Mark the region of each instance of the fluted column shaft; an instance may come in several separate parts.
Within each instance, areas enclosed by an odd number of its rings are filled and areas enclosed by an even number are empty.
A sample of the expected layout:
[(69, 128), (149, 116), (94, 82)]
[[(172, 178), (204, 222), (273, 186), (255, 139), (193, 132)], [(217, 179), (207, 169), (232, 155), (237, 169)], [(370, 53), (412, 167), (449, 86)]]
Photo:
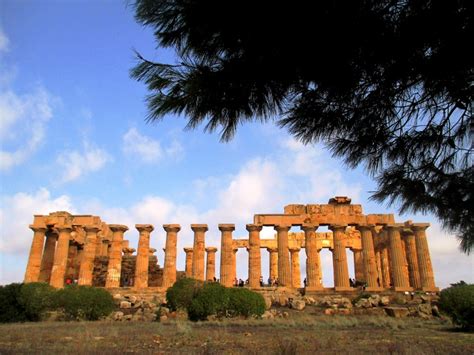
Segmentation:
[(162, 287), (167, 288), (172, 286), (176, 281), (176, 268), (177, 246), (177, 235), (181, 228), (179, 224), (167, 224), (162, 226), (167, 233), (166, 237), (165, 252), (165, 257), (163, 275), (163, 280)]
[(39, 280), (41, 264), (42, 256), (43, 252), (46, 229), (45, 227), (38, 227), (30, 224), (30, 229), (32, 229), (34, 233), (32, 242), (26, 271), (24, 281), (25, 283), (32, 282), (36, 282)]
[(291, 272), (289, 255), (288, 242), (288, 232), (292, 226), (289, 225), (277, 225), (274, 227), (277, 232), (278, 261), (278, 286), (284, 286), (291, 287)]
[(300, 288), (301, 286), (301, 277), (300, 264), (299, 255), (300, 249), (299, 247), (297, 248), (293, 248), (289, 249), (291, 257), (291, 277), (292, 287), (296, 288)]
[(192, 272), (193, 256), (193, 248), (184, 248), (184, 251), (186, 255), (185, 264), (185, 276), (189, 278), (193, 277), (192, 276)]
[(410, 289), (408, 278), (405, 272), (405, 259), (404, 261), (402, 246), (400, 232), (400, 226), (395, 224), (391, 225), (387, 225), (389, 240), (390, 254), (392, 275), (393, 279), (392, 281), (394, 290), (399, 291), (406, 291)]
[(139, 232), (139, 238), (137, 252), (135, 274), (134, 287), (138, 289), (144, 288), (148, 287), (148, 279), (150, 259), (150, 235), (154, 228), (151, 224), (138, 224), (134, 226)]
[(190, 228), (194, 231), (193, 260), (192, 275), (195, 279), (205, 281), (205, 233), (208, 229), (207, 224), (192, 224)]
[(389, 288), (391, 285), (391, 279), (390, 266), (388, 253), (388, 249), (387, 247), (383, 247), (381, 254), (382, 272), (382, 276), (383, 280), (382, 280), (384, 289), (385, 288)]
[(128, 230), (128, 227), (124, 225), (113, 224), (108, 226), (113, 233), (112, 244), (110, 250), (106, 281), (106, 288), (120, 287), (121, 269), (122, 258), (123, 238), (124, 232)]
[(378, 287), (383, 287), (383, 283), (382, 268), (381, 254), (380, 250), (377, 250), (376, 253), (377, 272), (377, 283)]
[(70, 234), (72, 230), (72, 227), (68, 225), (58, 226), (57, 229), (59, 234), (58, 239), (57, 245), (54, 258), (53, 266), (51, 276), (50, 285), (57, 288), (61, 288), (64, 287), (64, 281), (67, 264), (68, 252), (69, 248)]
[(219, 224), (218, 227), (221, 232), (221, 249), (220, 272), (220, 280), (221, 284), (227, 287), (231, 287), (233, 284), (233, 277), (232, 273), (233, 271), (232, 266), (233, 252), (232, 237), (232, 233), (235, 229), (235, 224)]
[(238, 251), (238, 248), (233, 248), (232, 251), (232, 278), (233, 282), (237, 279), (237, 275), (236, 270), (237, 270), (236, 261), (236, 255)]
[(278, 278), (278, 249), (276, 248), (266, 248), (269, 253), (269, 271), (270, 279), (275, 280)]
[(434, 279), (434, 275), (426, 235), (426, 230), (429, 226), (429, 224), (419, 224), (413, 226), (412, 229), (414, 231), (419, 271), (421, 284), (423, 291), (437, 291), (438, 289), (435, 285)]
[(372, 233), (371, 226), (360, 226), (360, 225), (356, 227), (360, 232), (361, 236), (362, 248), (362, 255), (364, 276), (364, 280), (367, 284), (367, 288), (372, 289), (378, 288), (379, 286), (377, 282), (378, 275), (376, 259), (374, 250), (373, 237)]
[(39, 281), (48, 283), (50, 282), (52, 267), (53, 267), (55, 250), (56, 247), (57, 235), (51, 231), (46, 233), (46, 240), (43, 253), (41, 264), (40, 272)]
[(365, 279), (364, 271), (363, 256), (362, 250), (353, 250), (354, 265), (355, 279), (357, 281), (364, 281)]
[(92, 285), (93, 272), (94, 266), (94, 261), (96, 254), (97, 249), (96, 248), (97, 236), (98, 228), (93, 226), (85, 226), (84, 229), (86, 233), (86, 237), (84, 249), (82, 256), (82, 259), (79, 270), (79, 276), (78, 285)]
[(260, 239), (260, 232), (262, 229), (262, 225), (251, 224), (247, 224), (246, 228), (249, 233), (249, 268), (248, 272), (249, 276), (249, 287), (254, 288), (260, 287), (261, 267)]
[(335, 290), (350, 290), (349, 275), (348, 269), (346, 252), (344, 243), (344, 239), (345, 231), (347, 227), (346, 225), (333, 225), (329, 227), (333, 232), (333, 257), (334, 279)]
[(306, 224), (302, 226), (305, 234), (305, 250), (307, 258), (306, 259), (306, 280), (307, 278), (306, 287), (308, 289), (315, 289), (322, 288), (319, 278), (320, 278), (320, 272), (321, 266), (316, 237), (316, 229), (319, 227), (316, 225), (312, 225)]
[(422, 288), (420, 278), (418, 262), (417, 255), (415, 237), (411, 231), (405, 234), (405, 239), (406, 251), (409, 273), (409, 278), (410, 284), (413, 288), (418, 289)]
[(215, 258), (217, 250), (217, 248), (215, 247), (208, 247), (205, 249), (207, 254), (206, 263), (206, 280), (209, 281), (213, 281), (215, 277)]

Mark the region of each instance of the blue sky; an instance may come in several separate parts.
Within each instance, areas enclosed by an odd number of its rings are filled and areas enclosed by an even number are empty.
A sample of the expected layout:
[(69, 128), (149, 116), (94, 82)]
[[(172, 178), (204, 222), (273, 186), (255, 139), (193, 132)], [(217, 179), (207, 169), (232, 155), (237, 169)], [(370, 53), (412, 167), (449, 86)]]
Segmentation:
[[(287, 203), (325, 203), (333, 195), (348, 195), (368, 213), (396, 212), (396, 206), (388, 207), (369, 202), (370, 191), (375, 190), (375, 184), (362, 169), (350, 170), (320, 146), (304, 147), (272, 123), (243, 125), (231, 143), (219, 143), (219, 133), (205, 134), (201, 127), (194, 131), (185, 131), (186, 118), (170, 116), (157, 123), (146, 123), (145, 87), (129, 78), (129, 70), (134, 64), (134, 48), (151, 60), (175, 62), (174, 53), (157, 49), (151, 31), (134, 22), (132, 9), (123, 1), (1, 1), (0, 6), (0, 284), (22, 280), (32, 235), (28, 227), (34, 215), (65, 209), (75, 213), (100, 215), (105, 222), (127, 224), (131, 229), (126, 235), (136, 247), (135, 223), (150, 223), (155, 225), (151, 244), (156, 248), (161, 266), (163, 261), (164, 232), (160, 225), (167, 223), (180, 223), (178, 268), (184, 269), (184, 247), (193, 244), (189, 223), (209, 223), (207, 245), (221, 246), (216, 223), (236, 223), (235, 237), (246, 237), (245, 224), (252, 222), (253, 213), (279, 213)], [(459, 253), (455, 238), (444, 234), (434, 217), (409, 214), (398, 219), (431, 222), (432, 226), (428, 232), (437, 282), (441, 287), (462, 279), (474, 283), (474, 259)], [(333, 282), (329, 254), (323, 256), (323, 280), (328, 287)], [(238, 277), (247, 277), (247, 251), (238, 252)], [(268, 275), (268, 256), (262, 251), (263, 275)], [(264, 230), (264, 236), (272, 236), (272, 230)], [(304, 252), (300, 264), (304, 265)]]

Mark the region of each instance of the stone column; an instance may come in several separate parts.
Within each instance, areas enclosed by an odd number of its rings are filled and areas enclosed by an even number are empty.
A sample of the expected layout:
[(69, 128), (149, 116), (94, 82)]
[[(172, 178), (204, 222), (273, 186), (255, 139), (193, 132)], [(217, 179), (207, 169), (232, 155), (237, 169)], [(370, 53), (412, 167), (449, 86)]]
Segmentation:
[(377, 274), (377, 286), (383, 288), (383, 283), (382, 268), (381, 253), (378, 249), (376, 252)]
[(404, 229), (404, 234), (406, 249), (407, 260), (408, 264), (410, 286), (415, 289), (419, 289), (422, 287), (420, 277), (418, 263), (416, 248), (415, 236), (411, 230)]
[(290, 225), (275, 225), (274, 227), (277, 232), (278, 259), (278, 285), (281, 286), (292, 287), (291, 278), (290, 261), (289, 257), (288, 240), (288, 232), (291, 227)]
[(318, 249), (316, 237), (316, 230), (319, 225), (303, 224), (302, 228), (305, 234), (305, 250), (307, 258), (306, 259), (306, 278), (307, 282), (306, 285), (306, 290), (316, 290), (322, 288), (319, 278), (320, 278), (320, 269), (321, 267)]
[(405, 266), (405, 260), (404, 262), (400, 233), (401, 225), (397, 224), (390, 224), (386, 226), (388, 231), (391, 263), (390, 265), (391, 267), (393, 279), (393, 289), (396, 291), (408, 291), (412, 290), (409, 285), (409, 282), (404, 270)]
[(374, 249), (373, 238), (371, 226), (358, 225), (357, 228), (361, 235), (362, 250), (363, 272), (364, 276), (364, 280), (367, 284), (367, 291), (379, 290), (379, 286), (377, 282), (378, 275), (376, 259)]
[(435, 285), (434, 279), (434, 275), (429, 251), (428, 244), (426, 236), (426, 230), (429, 226), (429, 224), (415, 224), (411, 227), (415, 235), (415, 240), (418, 263), (421, 285), (423, 291), (431, 292), (435, 292), (439, 290)]
[(333, 257), (334, 279), (335, 291), (339, 291), (352, 290), (350, 286), (346, 252), (345, 248), (344, 239), (345, 231), (347, 227), (346, 225), (332, 225), (328, 228), (333, 231)]
[(193, 254), (193, 248), (185, 248), (183, 249), (186, 254), (185, 269), (185, 275), (187, 278), (191, 278), (192, 276), (192, 272)]
[(249, 268), (248, 273), (249, 277), (249, 288), (260, 288), (261, 266), (260, 241), (260, 232), (263, 226), (256, 224), (247, 224), (246, 228), (249, 233)]
[(365, 281), (364, 268), (362, 250), (353, 250), (354, 266), (355, 280), (358, 281)]
[(214, 281), (215, 275), (215, 255), (217, 251), (217, 247), (208, 247), (205, 249), (207, 254), (206, 263), (206, 280), (209, 281)]
[(278, 277), (278, 249), (276, 248), (266, 248), (269, 253), (269, 272), (270, 278), (275, 281)]
[(301, 286), (301, 277), (300, 266), (299, 253), (301, 249), (300, 247), (294, 247), (296, 248), (291, 248), (289, 249), (291, 256), (291, 281), (292, 287), (296, 288), (300, 288)]
[(236, 262), (236, 255), (238, 251), (238, 248), (233, 248), (232, 251), (232, 278), (233, 284), (237, 278), (237, 275), (236, 271), (237, 267)]
[(165, 256), (162, 287), (167, 288), (172, 286), (176, 281), (176, 268), (177, 246), (177, 234), (181, 228), (179, 224), (164, 224), (163, 227), (167, 234), (166, 239)]
[[(97, 248), (97, 234), (99, 230), (96, 226), (85, 226), (84, 229), (86, 233), (86, 237), (84, 249), (82, 253), (82, 259), (79, 270), (79, 276), (78, 285), (92, 285), (94, 262), (96, 256)], [(110, 260), (109, 263), (110, 266)]]
[(391, 278), (389, 261), (388, 252), (388, 248), (384, 246), (381, 252), (382, 275), (382, 279), (383, 287), (386, 288), (390, 288), (391, 286)]
[(41, 227), (30, 225), (30, 229), (32, 229), (34, 233), (32, 242), (26, 271), (24, 281), (26, 283), (32, 282), (36, 282), (39, 280), (41, 264), (44, 245), (45, 235), (46, 231), (46, 227)]
[(62, 225), (56, 227), (59, 235), (57, 245), (55, 252), (54, 260), (53, 265), (50, 282), (50, 285), (57, 288), (61, 288), (64, 287), (64, 281), (67, 263), (68, 253), (69, 250), (70, 234), (72, 230), (72, 225)]
[(232, 271), (233, 246), (232, 233), (235, 229), (235, 224), (219, 224), (218, 227), (221, 232), (221, 249), (220, 272), (220, 283), (227, 287), (231, 287), (233, 284)]
[(135, 226), (139, 233), (139, 239), (137, 251), (136, 264), (135, 272), (134, 287), (138, 289), (147, 288), (148, 286), (149, 263), (150, 253), (150, 235), (154, 228), (151, 224), (136, 224)]
[(108, 226), (113, 233), (112, 242), (109, 254), (109, 260), (107, 272), (106, 283), (105, 287), (110, 288), (116, 287), (120, 287), (121, 267), (122, 259), (123, 237), (124, 232), (128, 230), (128, 226), (116, 224), (112, 224)]
[(40, 272), (39, 281), (49, 283), (50, 281), (51, 273), (54, 261), (54, 256), (56, 247), (57, 235), (51, 231), (47, 231), (46, 234), (46, 240), (43, 253), (41, 264)]
[(205, 268), (204, 270), (205, 262), (205, 233), (208, 229), (207, 224), (192, 224), (191, 227), (194, 233), (193, 259), (192, 276), (194, 279), (205, 281)]

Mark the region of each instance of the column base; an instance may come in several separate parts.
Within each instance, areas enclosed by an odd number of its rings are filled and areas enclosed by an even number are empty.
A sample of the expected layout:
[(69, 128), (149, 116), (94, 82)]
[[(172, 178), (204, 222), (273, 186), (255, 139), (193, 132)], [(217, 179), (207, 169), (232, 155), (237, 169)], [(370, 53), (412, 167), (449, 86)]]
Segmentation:
[(365, 291), (374, 292), (380, 292), (384, 290), (384, 288), (380, 287), (367, 287), (366, 286)]
[(324, 289), (324, 287), (322, 286), (308, 286), (303, 289), (306, 291), (323, 291)]
[(437, 287), (422, 287), (421, 290), (425, 292), (439, 292), (439, 288)]
[(398, 292), (406, 292), (413, 291), (413, 288), (411, 287), (392, 287), (392, 290)]
[(356, 289), (351, 287), (341, 286), (337, 287), (334, 287), (334, 290), (337, 291), (355, 291)]

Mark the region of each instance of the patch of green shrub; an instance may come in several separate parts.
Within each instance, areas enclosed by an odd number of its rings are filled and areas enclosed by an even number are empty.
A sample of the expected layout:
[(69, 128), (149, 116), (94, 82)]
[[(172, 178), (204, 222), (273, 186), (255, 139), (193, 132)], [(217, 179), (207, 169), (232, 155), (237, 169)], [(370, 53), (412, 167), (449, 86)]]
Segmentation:
[(229, 289), (217, 283), (205, 283), (202, 288), (200, 288), (191, 302), (187, 309), (188, 313), (188, 318), (193, 321), (206, 320), (208, 316), (212, 315), (221, 316), (225, 315), (229, 302)]
[(367, 299), (371, 297), (371, 294), (367, 292), (363, 292), (361, 293), (356, 297), (352, 300), (352, 304), (354, 305), (359, 301), (362, 299)]
[(455, 324), (466, 330), (474, 330), (474, 284), (463, 284), (454, 284), (450, 287), (442, 290), (440, 294), (439, 305), (440, 310), (451, 318), (454, 324)]
[(229, 296), (228, 311), (231, 315), (248, 317), (251, 316), (261, 316), (265, 311), (265, 301), (262, 295), (256, 292), (249, 290), (245, 288), (229, 288)]
[(34, 282), (36, 283), (27, 283), (22, 285), (18, 298), (18, 302), (23, 308), (26, 316), (29, 321), (37, 321), (41, 320), (45, 312), (52, 309), (54, 305), (54, 298), (56, 290), (47, 283)]
[(19, 283), (14, 283), (4, 286), (0, 286), (0, 323), (20, 322), (27, 321), (27, 316), (24, 307), (20, 304), (19, 299), (21, 288), (23, 284)]
[(190, 278), (182, 278), (175, 282), (175, 284), (166, 291), (166, 295), (167, 305), (171, 311), (175, 311), (179, 309), (188, 309), (193, 299), (196, 295), (199, 289), (203, 288), (203, 282), (201, 281)]
[(81, 320), (97, 320), (102, 317), (109, 315), (115, 308), (115, 306), (112, 295), (110, 293), (103, 289), (87, 286), (74, 286), (68, 286), (56, 292), (55, 297), (55, 303), (56, 307), (62, 309), (68, 319)]

